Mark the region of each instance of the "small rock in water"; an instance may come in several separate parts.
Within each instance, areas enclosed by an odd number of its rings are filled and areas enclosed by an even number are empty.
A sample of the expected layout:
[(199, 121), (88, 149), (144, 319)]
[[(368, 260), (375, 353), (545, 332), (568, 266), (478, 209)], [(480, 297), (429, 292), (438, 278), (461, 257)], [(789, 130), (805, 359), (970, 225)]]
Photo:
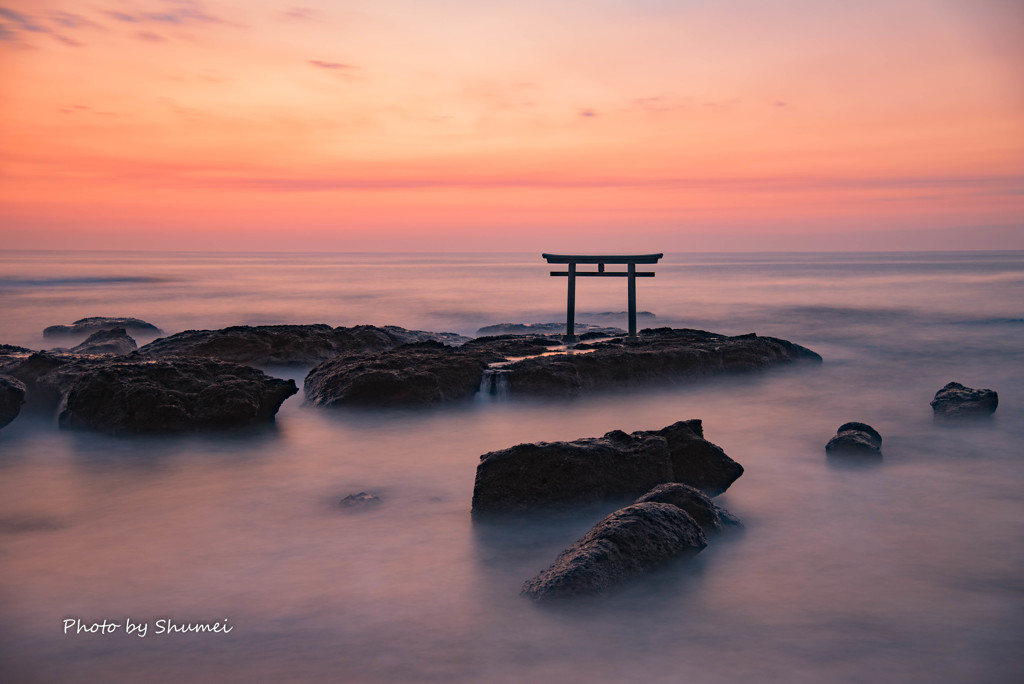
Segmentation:
[(91, 335), (82, 343), (74, 347), (69, 351), (79, 354), (106, 354), (123, 355), (128, 354), (137, 349), (137, 345), (134, 339), (129, 336), (123, 327), (97, 331)]
[(340, 506), (347, 508), (354, 508), (359, 509), (379, 505), (382, 501), (380, 497), (366, 492), (360, 492), (356, 494), (351, 494), (341, 499)]
[(968, 387), (956, 382), (950, 382), (937, 392), (934, 398), (930, 403), (936, 418), (946, 420), (953, 420), (969, 418), (981, 418), (991, 416), (996, 410), (998, 403), (998, 393), (990, 389), (976, 389)]
[(707, 547), (707, 540), (699, 525), (690, 514), (672, 504), (648, 502), (633, 504), (612, 513), (600, 521), (581, 539), (561, 553), (551, 567), (524, 583), (522, 593), (537, 601), (588, 595), (604, 595), (635, 575), (651, 570), (673, 558), (695, 554)]
[(127, 317), (89, 317), (77, 320), (71, 325), (56, 325), (47, 327), (43, 333), (45, 337), (68, 336), (82, 336), (91, 334), (98, 331), (121, 327), (133, 332), (154, 335), (163, 332), (156, 326), (140, 319)]
[(825, 449), (827, 454), (831, 455), (835, 454), (846, 455), (880, 457), (882, 438), (878, 432), (871, 426), (860, 422), (848, 422), (839, 427), (836, 434), (826, 445)]
[(15, 378), (5, 375), (0, 375), (0, 428), (5, 427), (18, 416), (26, 394), (26, 385)]
[(739, 521), (726, 510), (714, 504), (708, 496), (699, 490), (688, 485), (676, 482), (659, 485), (638, 498), (634, 503), (664, 503), (676, 506), (691, 515), (705, 534), (721, 531), (725, 527), (742, 525)]

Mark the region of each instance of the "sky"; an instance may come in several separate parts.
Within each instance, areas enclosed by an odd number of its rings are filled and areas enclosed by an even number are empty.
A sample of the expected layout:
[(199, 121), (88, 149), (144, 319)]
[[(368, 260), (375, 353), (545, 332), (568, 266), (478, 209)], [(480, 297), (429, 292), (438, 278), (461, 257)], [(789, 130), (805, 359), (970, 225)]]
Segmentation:
[(0, 248), (307, 251), (504, 251), (645, 252), (787, 250), (1024, 249), (1024, 3), (1019, 0), (378, 0), (358, 2), (339, 0), (0, 0)]

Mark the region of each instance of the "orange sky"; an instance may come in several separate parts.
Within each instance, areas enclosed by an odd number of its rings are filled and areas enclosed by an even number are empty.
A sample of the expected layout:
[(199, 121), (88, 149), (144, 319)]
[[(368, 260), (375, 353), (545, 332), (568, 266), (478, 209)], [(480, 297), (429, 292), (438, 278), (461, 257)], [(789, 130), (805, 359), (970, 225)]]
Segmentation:
[(5, 248), (372, 250), (628, 250), (1024, 248), (1024, 4), (1018, 0), (771, 0), (516, 0), (235, 1), (147, 0), (0, 0), (0, 234)]

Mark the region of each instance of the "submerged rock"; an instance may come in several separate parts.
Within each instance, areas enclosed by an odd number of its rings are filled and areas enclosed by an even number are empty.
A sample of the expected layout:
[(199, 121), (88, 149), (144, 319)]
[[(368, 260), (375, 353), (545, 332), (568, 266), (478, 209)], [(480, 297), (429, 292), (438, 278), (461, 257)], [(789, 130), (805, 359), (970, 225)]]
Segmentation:
[(107, 330), (102, 330), (92, 334), (82, 343), (72, 348), (70, 352), (78, 354), (104, 354), (123, 355), (128, 354), (137, 349), (137, 345), (134, 339), (129, 336), (124, 328), (114, 328)]
[(19, 415), (26, 393), (25, 384), (15, 378), (5, 375), (0, 375), (0, 429), (9, 424)]
[(43, 333), (45, 337), (76, 336), (85, 336), (103, 330), (118, 328), (123, 328), (127, 331), (149, 335), (156, 335), (162, 332), (159, 328), (152, 324), (136, 318), (112, 317), (90, 317), (81, 319), (70, 325), (55, 325), (46, 328)]
[(930, 403), (936, 418), (946, 420), (987, 417), (994, 413), (998, 405), (998, 393), (990, 389), (976, 389), (968, 387), (956, 382), (950, 382), (938, 391)]
[(640, 431), (630, 434), (617, 430), (598, 438), (588, 438), (565, 442), (545, 442), (522, 444), (482, 455), (477, 469), (472, 504), (473, 515), (525, 511), (546, 506), (595, 502), (622, 497), (637, 496), (662, 483), (681, 482), (695, 487), (710, 495), (720, 494), (743, 473), (743, 468), (718, 447), (703, 439), (699, 420), (678, 422), (659, 431)]
[(835, 455), (881, 456), (882, 436), (870, 425), (858, 422), (848, 422), (839, 427), (836, 435), (830, 439), (825, 448), (827, 454)]
[(740, 526), (740, 522), (726, 510), (714, 504), (710, 498), (698, 489), (681, 483), (672, 482), (659, 485), (637, 499), (634, 503), (664, 503), (676, 506), (690, 514), (706, 535), (720, 531), (727, 527)]
[(360, 492), (355, 494), (351, 494), (343, 498), (339, 503), (341, 507), (349, 509), (365, 509), (379, 505), (382, 501), (380, 497), (366, 492)]
[(62, 427), (88, 428), (115, 433), (155, 433), (199, 431), (232, 428), (272, 421), (282, 401), (297, 392), (294, 381), (272, 378), (251, 367), (208, 359), (180, 358), (151, 361), (133, 356), (113, 358), (109, 357), (41, 352), (6, 364), (3, 370), (26, 384), (28, 404), (41, 408), (59, 408), (59, 422)]
[(600, 521), (581, 539), (561, 553), (551, 567), (524, 583), (522, 593), (537, 601), (590, 595), (603, 596), (633, 576), (653, 569), (674, 558), (692, 556), (706, 547), (707, 539), (694, 518), (679, 507), (667, 503), (646, 502), (631, 505), (614, 512)]
[(405, 344), (430, 340), (450, 344), (460, 344), (470, 339), (451, 333), (438, 333), (408, 330), (395, 326), (376, 327), (367, 325), (335, 328), (324, 324), (308, 325), (284, 325), (234, 326), (217, 330), (189, 330), (153, 341), (140, 349), (140, 354), (151, 357), (182, 356), (197, 356), (253, 365), (313, 365), (340, 356), (384, 351)]

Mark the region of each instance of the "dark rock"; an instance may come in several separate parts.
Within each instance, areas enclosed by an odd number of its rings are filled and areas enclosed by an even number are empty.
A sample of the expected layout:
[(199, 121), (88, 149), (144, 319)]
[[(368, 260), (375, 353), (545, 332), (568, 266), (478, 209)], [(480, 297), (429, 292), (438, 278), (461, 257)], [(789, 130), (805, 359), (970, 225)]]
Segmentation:
[(678, 482), (697, 488), (709, 496), (716, 496), (726, 491), (731, 484), (743, 474), (744, 468), (725, 454), (724, 450), (704, 438), (701, 419), (693, 419), (677, 422), (660, 430), (634, 433), (635, 436), (654, 435), (667, 439), (673, 471), (672, 482)]
[(987, 417), (994, 413), (998, 405), (998, 393), (989, 389), (974, 389), (955, 382), (950, 382), (937, 392), (930, 404), (937, 419), (952, 420)]
[(880, 450), (882, 439), (879, 433), (869, 425), (858, 422), (848, 422), (838, 428), (836, 436), (830, 439), (825, 448), (827, 454), (873, 456), (881, 456)]
[(574, 396), (587, 389), (639, 385), (655, 381), (675, 382), (730, 372), (748, 372), (800, 361), (821, 362), (821, 357), (813, 351), (784, 340), (752, 334), (730, 337), (697, 330), (663, 328), (643, 330), (635, 340), (621, 338), (586, 344), (591, 353), (541, 357), (519, 361), (510, 365), (509, 381), (511, 393), (557, 396)]
[(479, 351), (492, 354), (497, 358), (523, 357), (540, 355), (550, 351), (551, 347), (557, 347), (562, 344), (560, 339), (556, 336), (528, 335), (498, 335), (479, 337), (468, 341), (460, 347), (460, 352)]
[(637, 496), (662, 483), (682, 482), (701, 489), (711, 495), (722, 493), (743, 471), (742, 466), (726, 456), (721, 449), (701, 437), (699, 420), (678, 422), (659, 431), (640, 431), (630, 434), (617, 430), (598, 438), (581, 439), (570, 442), (544, 442), (520, 445), (482, 455), (477, 469), (472, 505), (473, 515), (521, 511), (547, 506), (597, 502), (615, 498)]
[(26, 384), (28, 404), (41, 408), (60, 408), (61, 427), (82, 427), (116, 433), (181, 432), (233, 428), (271, 421), (284, 399), (298, 392), (294, 381), (272, 378), (253, 368), (214, 360), (183, 357), (153, 361), (132, 355), (117, 358), (40, 352), (6, 365), (4, 371)]
[(298, 391), (294, 381), (272, 378), (253, 368), (209, 359), (179, 359), (138, 363), (112, 363), (84, 371), (72, 383), (65, 397), (59, 419), (61, 427), (92, 429), (115, 433), (170, 433), (238, 428), (272, 421), (283, 401)]
[(27, 390), (26, 399), (28, 406), (39, 409), (53, 409), (57, 407), (74, 379), (86, 368), (103, 363), (100, 357), (81, 356), (57, 351), (32, 352), (28, 355), (19, 354), (6, 358), (0, 365), (0, 371), (16, 378), (24, 384)]
[(616, 511), (603, 519), (582, 538), (560, 554), (551, 567), (524, 583), (522, 591), (524, 595), (539, 601), (578, 596), (599, 596), (605, 594), (632, 577), (655, 568), (674, 558), (694, 555), (707, 546), (706, 537), (692, 516), (676, 506), (664, 503), (637, 503)]
[(681, 483), (673, 483), (660, 484), (637, 499), (634, 503), (666, 503), (682, 509), (692, 516), (704, 533), (708, 534), (719, 531), (726, 527), (739, 526), (740, 522), (726, 510), (714, 504), (710, 498), (698, 489)]
[(90, 317), (78, 320), (71, 325), (56, 325), (48, 327), (44, 330), (44, 337), (77, 336), (85, 336), (103, 330), (118, 328), (123, 328), (127, 331), (148, 335), (156, 335), (162, 332), (159, 328), (152, 324), (136, 318), (99, 317)]
[(343, 498), (339, 503), (340, 507), (354, 509), (363, 509), (375, 506), (381, 503), (381, 497), (365, 492), (360, 492), (356, 494), (351, 494)]
[(77, 354), (104, 354), (123, 355), (128, 354), (137, 349), (137, 343), (129, 336), (124, 328), (114, 328), (107, 330), (102, 330), (92, 334), (82, 343), (74, 347), (70, 351)]
[(308, 402), (321, 406), (358, 405), (389, 406), (428, 404), (471, 398), (478, 390), (483, 372), (493, 356), (482, 350), (465, 351), (450, 348), (435, 341), (401, 346), (381, 353), (340, 357), (320, 364), (313, 368), (305, 378), (304, 391)]
[(312, 365), (341, 356), (383, 351), (413, 342), (437, 341), (449, 344), (459, 344), (470, 339), (451, 333), (437, 333), (407, 330), (394, 326), (362, 326), (333, 328), (325, 324), (305, 325), (234, 326), (217, 330), (190, 330), (153, 341), (140, 349), (140, 354), (151, 357), (182, 356), (196, 356), (254, 365)]
[(25, 384), (15, 378), (5, 375), (0, 375), (0, 429), (11, 423), (19, 415), (26, 393)]

